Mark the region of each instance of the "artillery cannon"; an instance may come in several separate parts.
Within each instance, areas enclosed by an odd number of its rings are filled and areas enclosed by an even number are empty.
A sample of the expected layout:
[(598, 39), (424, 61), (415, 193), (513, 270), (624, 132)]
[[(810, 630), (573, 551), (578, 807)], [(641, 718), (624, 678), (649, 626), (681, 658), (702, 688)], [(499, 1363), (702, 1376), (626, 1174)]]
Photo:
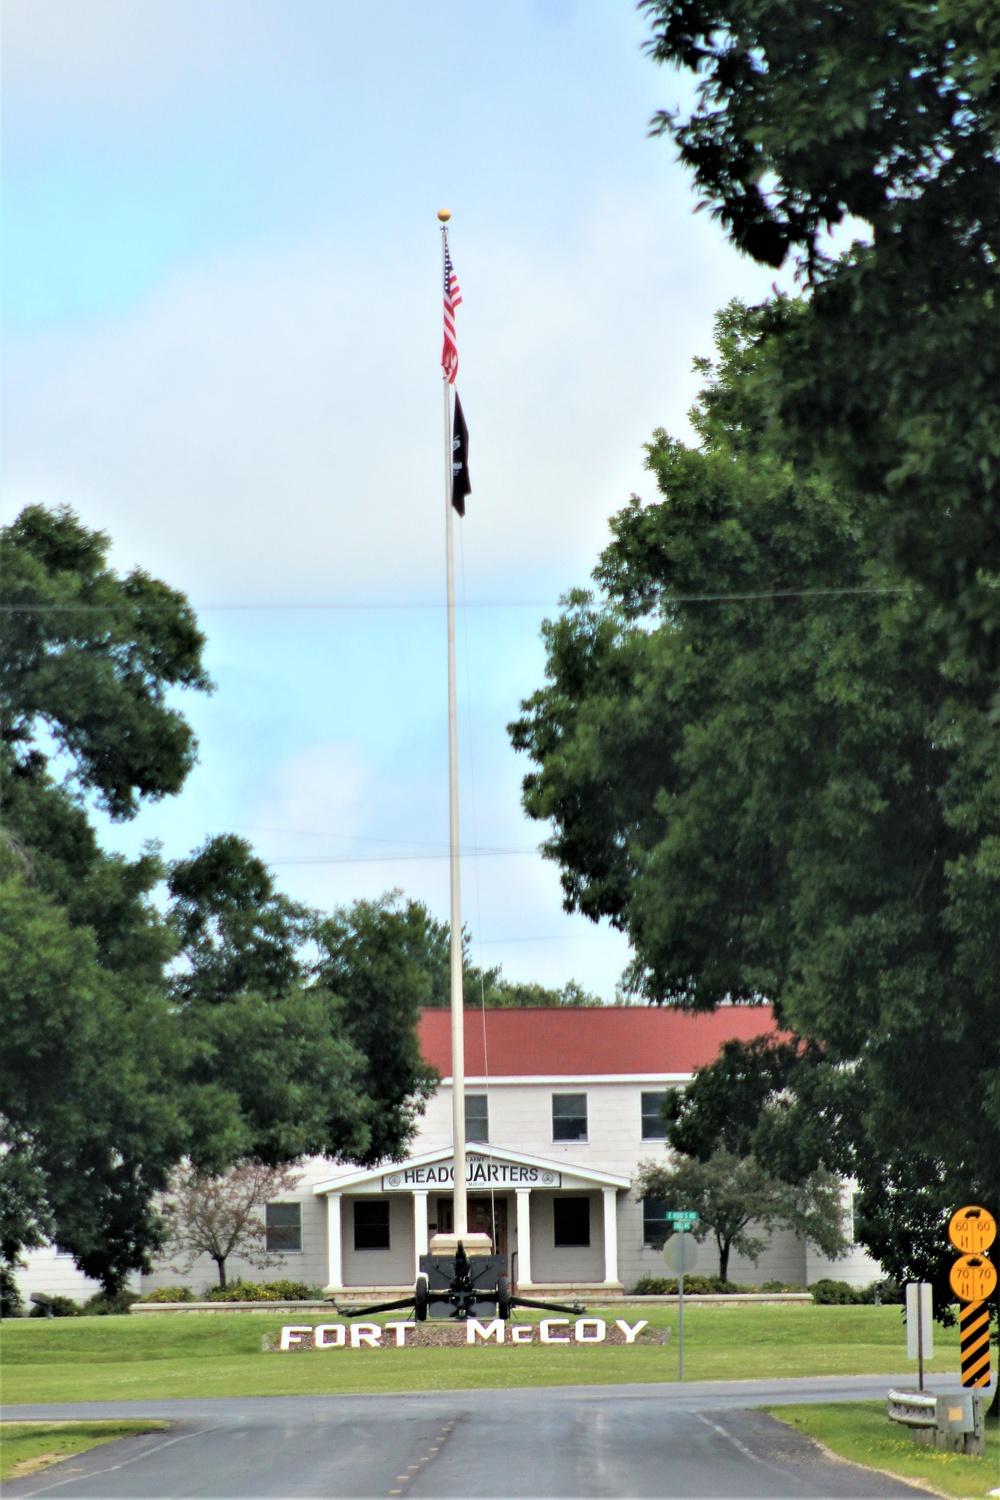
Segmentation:
[(420, 1270), (411, 1296), (383, 1303), (352, 1307), (336, 1306), (339, 1313), (349, 1317), (372, 1313), (413, 1308), (415, 1321), (478, 1318), (498, 1316), (506, 1322), (515, 1307), (532, 1308), (580, 1316), (587, 1310), (580, 1302), (569, 1305), (522, 1297), (511, 1293), (503, 1256), (468, 1256), (460, 1240), (454, 1255), (428, 1254), (420, 1257)]

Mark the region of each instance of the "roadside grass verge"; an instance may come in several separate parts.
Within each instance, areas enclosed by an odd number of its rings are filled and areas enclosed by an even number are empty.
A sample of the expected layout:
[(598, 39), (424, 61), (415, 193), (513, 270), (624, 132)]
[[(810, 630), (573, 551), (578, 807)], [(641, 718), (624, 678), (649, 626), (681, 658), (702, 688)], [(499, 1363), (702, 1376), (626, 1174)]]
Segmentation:
[(65, 1458), (85, 1451), (93, 1447), (126, 1437), (166, 1429), (169, 1424), (164, 1422), (127, 1420), (103, 1422), (40, 1422), (28, 1423), (0, 1422), (0, 1481), (26, 1476), (37, 1472)]
[(857, 1402), (832, 1405), (766, 1407), (771, 1415), (813, 1438), (839, 1456), (873, 1469), (887, 1472), (905, 1480), (921, 1481), (937, 1493), (966, 1500), (987, 1496), (1000, 1482), (1000, 1430), (995, 1422), (987, 1423), (985, 1458), (946, 1452), (916, 1444), (907, 1436), (897, 1432), (886, 1416), (884, 1403)]
[[(676, 1308), (628, 1303), (600, 1313), (607, 1318), (647, 1319), (655, 1329), (672, 1328), (671, 1343), (629, 1347), (527, 1344), (520, 1347), (338, 1349), (298, 1353), (262, 1353), (263, 1335), (275, 1344), (282, 1324), (336, 1321), (336, 1315), (212, 1314), (168, 1313), (144, 1316), (5, 1321), (3, 1325), (4, 1401), (9, 1404), (185, 1397), (321, 1394), (675, 1381), (678, 1369)], [(694, 1307), (685, 1311), (685, 1376), (690, 1380), (726, 1380), (850, 1374), (898, 1375), (906, 1369), (905, 1330), (898, 1307), (791, 1306)], [(939, 1330), (930, 1371), (945, 1372), (958, 1369), (957, 1330)]]

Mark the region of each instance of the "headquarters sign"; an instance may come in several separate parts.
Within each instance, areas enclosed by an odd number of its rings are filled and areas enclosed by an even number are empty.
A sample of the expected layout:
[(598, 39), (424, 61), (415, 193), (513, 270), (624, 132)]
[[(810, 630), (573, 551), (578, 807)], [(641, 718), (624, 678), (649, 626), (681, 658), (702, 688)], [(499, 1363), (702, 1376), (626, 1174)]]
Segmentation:
[[(531, 1187), (560, 1188), (563, 1174), (546, 1169), (469, 1154), (466, 1159), (466, 1181), (468, 1186), (478, 1188), (501, 1187)], [(454, 1161), (442, 1161), (429, 1165), (401, 1168), (383, 1175), (381, 1182), (383, 1192), (389, 1192), (438, 1187), (454, 1187)]]

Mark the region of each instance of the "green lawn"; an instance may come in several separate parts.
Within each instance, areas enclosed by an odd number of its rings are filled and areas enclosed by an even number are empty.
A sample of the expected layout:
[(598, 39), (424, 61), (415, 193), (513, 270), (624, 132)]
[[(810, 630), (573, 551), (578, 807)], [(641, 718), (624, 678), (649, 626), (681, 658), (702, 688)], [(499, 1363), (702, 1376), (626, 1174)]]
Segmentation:
[[(314, 1315), (276, 1317), (273, 1313), (219, 1314), (165, 1314), (119, 1317), (6, 1321), (2, 1328), (3, 1393), (6, 1404), (162, 1397), (336, 1393), (655, 1381), (677, 1379), (676, 1308), (631, 1305), (601, 1314), (606, 1317), (647, 1318), (654, 1327), (673, 1327), (671, 1345), (621, 1348), (607, 1346), (430, 1348), (262, 1353), (262, 1334), (275, 1342), (282, 1323), (330, 1321)], [(685, 1376), (691, 1380), (846, 1374), (897, 1374), (907, 1369), (904, 1328), (899, 1308), (790, 1306), (692, 1307), (685, 1311)], [(957, 1330), (935, 1330), (937, 1357), (927, 1368), (944, 1373), (958, 1369)]]
[(994, 1422), (986, 1427), (987, 1454), (982, 1458), (946, 1452), (918, 1445), (887, 1419), (884, 1403), (846, 1403), (827, 1406), (796, 1406), (768, 1408), (772, 1415), (814, 1438), (843, 1458), (911, 1480), (922, 1481), (938, 1493), (956, 1497), (983, 1497), (1000, 1484), (1000, 1431)]
[(168, 1424), (154, 1421), (118, 1421), (114, 1422), (0, 1423), (0, 1481), (37, 1472), (62, 1459), (101, 1444), (138, 1434), (165, 1429)]

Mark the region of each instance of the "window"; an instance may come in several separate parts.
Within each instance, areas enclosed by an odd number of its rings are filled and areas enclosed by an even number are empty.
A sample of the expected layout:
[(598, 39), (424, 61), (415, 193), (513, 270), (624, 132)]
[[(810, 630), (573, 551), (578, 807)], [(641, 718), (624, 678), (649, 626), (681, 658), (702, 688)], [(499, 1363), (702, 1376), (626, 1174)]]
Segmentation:
[(465, 1101), (465, 1130), (467, 1142), (489, 1142), (488, 1115), (488, 1100), (486, 1095), (467, 1095)]
[(388, 1199), (358, 1200), (354, 1204), (354, 1250), (390, 1249), (390, 1205)]
[(553, 1141), (587, 1140), (587, 1096), (584, 1092), (576, 1094), (556, 1094), (552, 1095), (553, 1119)]
[(643, 1227), (643, 1246), (661, 1250), (672, 1230), (666, 1219), (667, 1204), (664, 1200), (653, 1198), (642, 1199)]
[(641, 1140), (662, 1140), (666, 1138), (666, 1122), (663, 1116), (663, 1109), (667, 1096), (665, 1091), (645, 1092), (641, 1093)]
[(588, 1197), (556, 1197), (553, 1201), (554, 1231), (554, 1247), (585, 1247), (590, 1245), (590, 1201)]
[(301, 1203), (295, 1203), (271, 1203), (266, 1205), (266, 1252), (302, 1251), (301, 1216)]

